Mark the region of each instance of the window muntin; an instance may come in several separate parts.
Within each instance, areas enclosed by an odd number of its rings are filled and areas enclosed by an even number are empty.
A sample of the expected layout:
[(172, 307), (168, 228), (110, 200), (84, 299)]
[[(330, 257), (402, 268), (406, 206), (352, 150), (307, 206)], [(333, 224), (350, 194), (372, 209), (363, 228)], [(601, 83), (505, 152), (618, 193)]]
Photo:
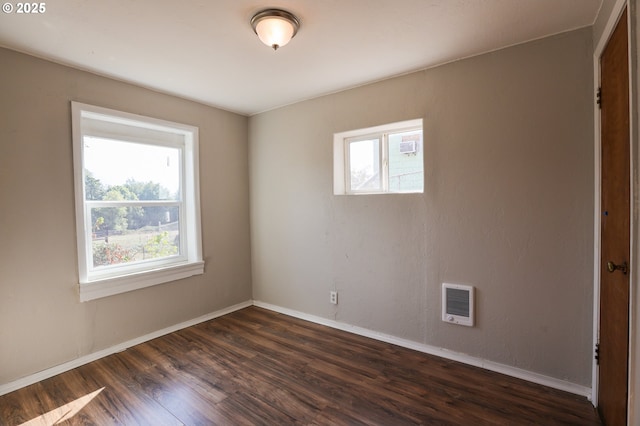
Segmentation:
[(80, 291), (82, 301), (182, 278), (203, 272), (201, 247), (197, 165), (197, 128), (73, 102), (74, 151)]
[(334, 139), (334, 194), (410, 193), (416, 192), (421, 194), (424, 190), (423, 143), (422, 120), (418, 119), (335, 134)]

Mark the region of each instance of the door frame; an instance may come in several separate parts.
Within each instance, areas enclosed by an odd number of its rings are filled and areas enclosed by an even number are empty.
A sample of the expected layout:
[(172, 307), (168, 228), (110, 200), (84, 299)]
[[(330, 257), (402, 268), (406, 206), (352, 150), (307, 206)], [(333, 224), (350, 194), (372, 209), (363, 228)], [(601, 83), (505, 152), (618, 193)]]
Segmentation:
[[(636, 39), (635, 41), (636, 0), (616, 0), (601, 37), (596, 43), (594, 50), (594, 169), (594, 283), (593, 347), (594, 351), (599, 339), (600, 307), (600, 260), (601, 238), (600, 228), (601, 216), (601, 141), (600, 110), (595, 101), (595, 93), (600, 84), (600, 58), (626, 6), (627, 10), (629, 47), (629, 85), (630, 143), (630, 243), (630, 284), (628, 378), (627, 382), (628, 390), (628, 425), (640, 420), (640, 384), (640, 339), (636, 336), (640, 327), (640, 308), (638, 290), (638, 276), (635, 266), (640, 264), (638, 248), (639, 238), (636, 234), (639, 228), (637, 203), (638, 201), (636, 181), (640, 162), (638, 158), (638, 135), (637, 128), (638, 120), (636, 120), (638, 83), (633, 77), (637, 71)], [(598, 406), (598, 366), (594, 357), (592, 364), (592, 378), (591, 401), (594, 406)]]

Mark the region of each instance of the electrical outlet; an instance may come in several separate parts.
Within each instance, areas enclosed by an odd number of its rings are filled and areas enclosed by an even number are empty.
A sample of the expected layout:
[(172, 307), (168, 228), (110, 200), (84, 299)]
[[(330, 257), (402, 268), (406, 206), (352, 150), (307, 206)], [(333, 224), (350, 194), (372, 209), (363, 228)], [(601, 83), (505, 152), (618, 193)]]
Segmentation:
[(330, 303), (334, 304), (338, 304), (338, 295), (337, 291), (330, 291)]

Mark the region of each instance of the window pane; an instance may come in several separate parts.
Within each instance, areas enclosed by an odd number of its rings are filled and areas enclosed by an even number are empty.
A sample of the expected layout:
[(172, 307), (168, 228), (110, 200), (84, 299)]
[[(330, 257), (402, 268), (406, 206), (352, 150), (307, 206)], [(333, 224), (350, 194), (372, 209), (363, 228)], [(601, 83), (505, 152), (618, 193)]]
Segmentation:
[(180, 148), (159, 146), (119, 141), (92, 137), (84, 137), (85, 195), (85, 200), (180, 200)]
[(350, 188), (352, 191), (365, 190), (377, 190), (381, 189), (380, 163), (380, 151), (379, 147), (380, 143), (380, 139), (372, 139), (368, 140), (363, 140), (349, 143)]
[(393, 192), (414, 191), (423, 191), (424, 183), (422, 146), (422, 130), (389, 134), (388, 142), (389, 156), (389, 191)]
[(144, 260), (165, 258), (180, 255), (179, 214), (179, 206), (163, 206), (145, 207), (137, 206), (135, 207), (109, 207), (91, 208), (91, 217), (92, 223), (91, 236), (93, 256), (93, 268), (144, 261)]

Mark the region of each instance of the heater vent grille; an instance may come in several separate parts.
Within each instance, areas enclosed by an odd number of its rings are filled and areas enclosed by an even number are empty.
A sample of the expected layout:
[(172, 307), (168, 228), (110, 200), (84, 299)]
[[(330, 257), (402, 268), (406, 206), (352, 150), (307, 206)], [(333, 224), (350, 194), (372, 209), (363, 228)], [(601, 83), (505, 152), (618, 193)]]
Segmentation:
[(442, 320), (449, 323), (470, 326), (474, 326), (474, 287), (465, 285), (443, 283), (442, 288)]

